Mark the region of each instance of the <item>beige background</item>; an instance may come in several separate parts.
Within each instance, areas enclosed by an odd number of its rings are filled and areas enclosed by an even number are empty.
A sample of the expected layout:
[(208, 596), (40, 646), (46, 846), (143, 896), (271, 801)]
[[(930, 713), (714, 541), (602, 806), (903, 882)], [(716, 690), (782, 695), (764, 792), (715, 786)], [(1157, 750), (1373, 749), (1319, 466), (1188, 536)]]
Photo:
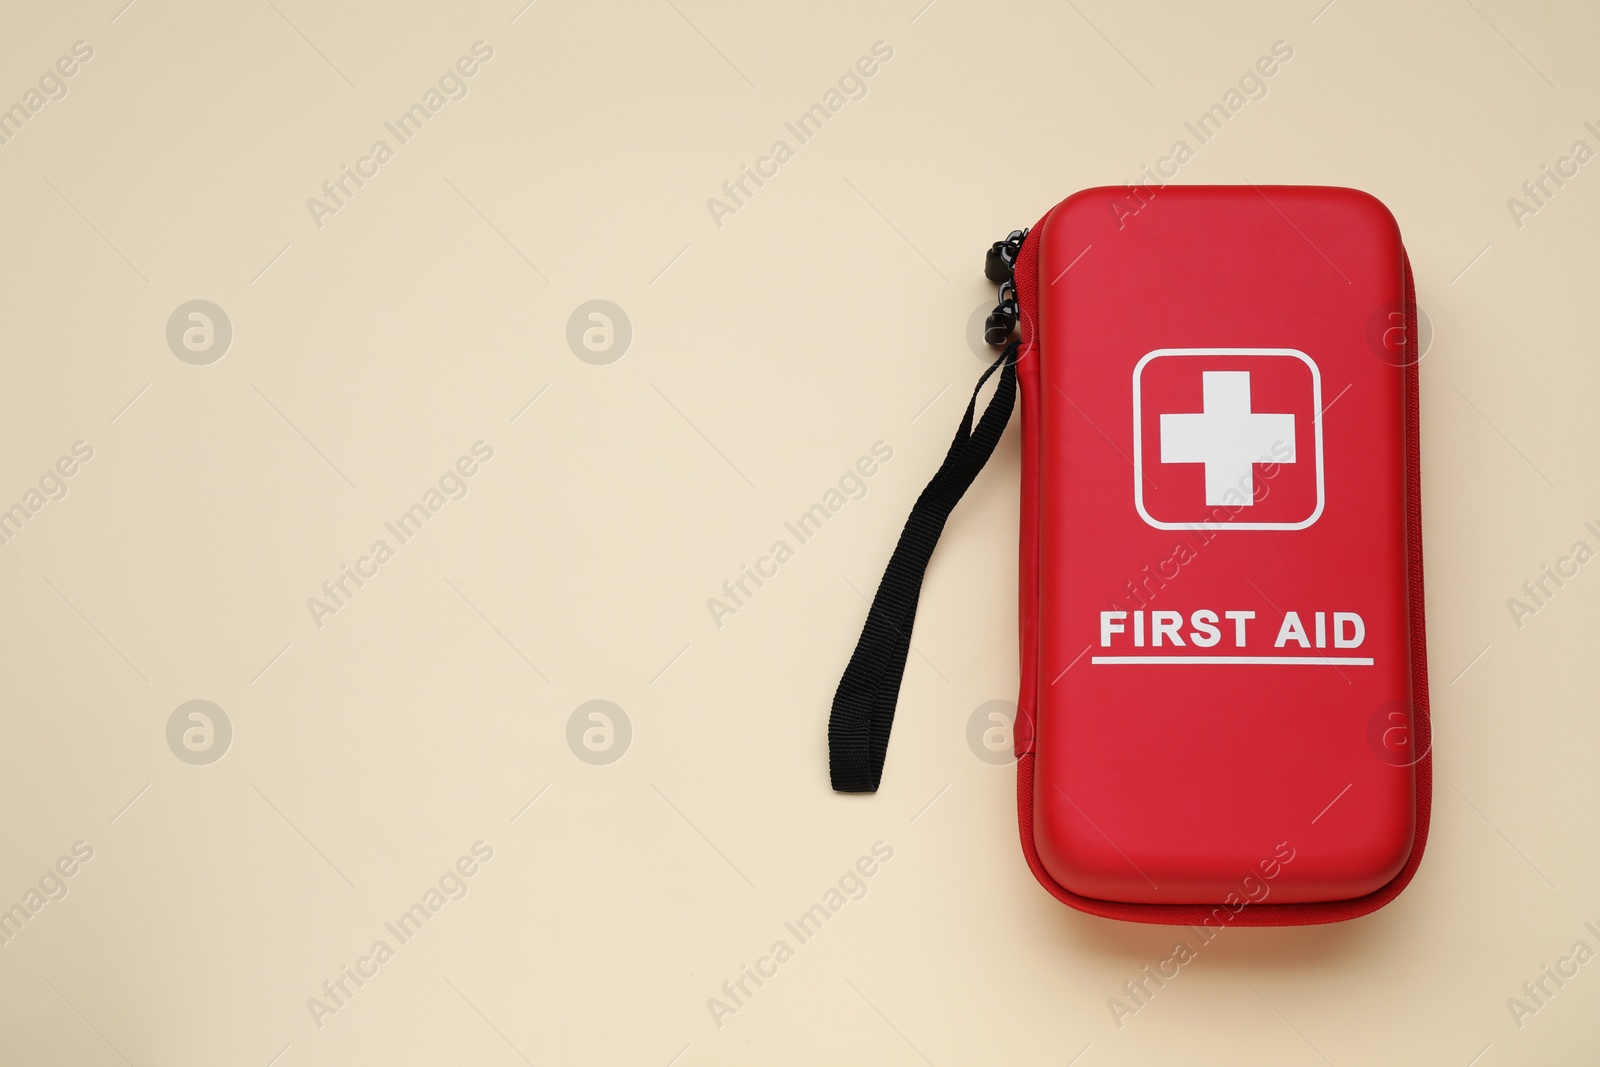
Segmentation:
[[(1519, 1029), (1505, 1003), (1600, 921), (1596, 826), (1598, 576), (1586, 567), (1519, 629), (1506, 602), (1600, 522), (1594, 300), (1600, 169), (1591, 163), (1518, 227), (1505, 203), (1600, 120), (1593, 8), (1487, 1), (1175, 5), (794, 4), (782, 8), (686, 0), (611, 5), (485, 0), (434, 6), (263, 0), (10, 5), (0, 37), (0, 103), (17, 102), (76, 40), (95, 54), (0, 152), (4, 215), (0, 507), (11, 507), (80, 439), (95, 454), (0, 552), (2, 906), (18, 902), (78, 840), (95, 853), (0, 952), (0, 1060), (7, 1064), (135, 1065), (931, 1063), (1574, 1064), (1600, 1060), (1600, 963), (1590, 963)], [(827, 790), (824, 725), (831, 694), (906, 511), (940, 458), (980, 364), (965, 339), (970, 314), (994, 298), (979, 269), (985, 246), (1079, 187), (1131, 180), (1280, 39), (1295, 55), (1177, 180), (1338, 183), (1370, 190), (1399, 218), (1437, 336), (1423, 367), (1424, 478), (1438, 788), (1429, 854), (1410, 890), (1376, 916), (1329, 928), (1228, 931), (1119, 1029), (1106, 1003), (1185, 933), (1076, 915), (1035, 885), (1016, 844), (1012, 770), (978, 760), (965, 739), (973, 708), (1015, 695), (1016, 428), (953, 519), (929, 574), (884, 790), (870, 799)], [(305, 604), (480, 439), (494, 459), (319, 630)], [(305, 205), (479, 39), (494, 58), (320, 230)], [(720, 229), (705, 204), (880, 39), (894, 59)], [(880, 439), (895, 453), (854, 500), (719, 629), (705, 605)], [(480, 839), (494, 858), (320, 1028), (306, 1005)], [(715, 1025), (707, 1004), (880, 839), (894, 857), (734, 1015)], [(224, 308), (234, 334), (224, 358), (203, 367), (177, 360), (164, 336), (173, 309), (199, 297)], [(590, 366), (564, 340), (568, 316), (595, 297), (624, 308), (634, 339), (619, 362)], [(192, 698), (224, 708), (234, 736), (220, 761), (193, 767), (167, 747), (167, 720)], [(615, 701), (633, 729), (622, 760), (591, 766), (567, 746), (568, 717), (589, 699)]]

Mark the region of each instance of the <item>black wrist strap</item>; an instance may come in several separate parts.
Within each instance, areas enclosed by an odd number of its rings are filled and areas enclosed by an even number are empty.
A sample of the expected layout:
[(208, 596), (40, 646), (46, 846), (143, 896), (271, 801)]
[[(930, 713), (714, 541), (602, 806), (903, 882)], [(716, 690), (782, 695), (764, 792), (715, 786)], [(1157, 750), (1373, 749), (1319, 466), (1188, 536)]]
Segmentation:
[[(912, 509), (869, 610), (866, 623), (834, 697), (828, 730), (830, 775), (833, 790), (851, 793), (878, 791), (925, 571), (949, 515), (995, 450), (1016, 401), (1016, 341), (981, 376), (946, 457)], [(974, 429), (973, 423), (979, 390), (998, 369), (1000, 373), (994, 394)]]

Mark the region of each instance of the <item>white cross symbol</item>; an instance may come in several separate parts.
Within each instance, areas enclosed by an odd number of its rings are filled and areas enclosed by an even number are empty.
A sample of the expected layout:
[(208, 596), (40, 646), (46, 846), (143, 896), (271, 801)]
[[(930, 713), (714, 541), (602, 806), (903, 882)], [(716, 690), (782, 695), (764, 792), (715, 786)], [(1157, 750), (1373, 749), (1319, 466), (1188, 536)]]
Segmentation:
[(1162, 463), (1203, 463), (1207, 506), (1241, 503), (1228, 495), (1243, 498), (1241, 506), (1254, 504), (1253, 464), (1268, 462), (1295, 463), (1295, 415), (1250, 412), (1250, 373), (1246, 371), (1203, 371), (1203, 412), (1160, 415), (1161, 459)]

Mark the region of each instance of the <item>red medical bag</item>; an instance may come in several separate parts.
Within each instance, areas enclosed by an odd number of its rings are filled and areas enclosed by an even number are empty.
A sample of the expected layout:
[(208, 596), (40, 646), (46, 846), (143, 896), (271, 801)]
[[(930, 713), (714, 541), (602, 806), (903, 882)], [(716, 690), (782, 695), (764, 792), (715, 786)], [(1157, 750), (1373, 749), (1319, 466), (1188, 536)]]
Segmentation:
[(1416, 309), (1409, 265), (1394, 218), (1373, 196), (1341, 187), (1106, 187), (1079, 192), (990, 250), (988, 275), (1004, 285), (988, 338), (1004, 348), (994, 396), (974, 426), (977, 393), (945, 461), (909, 518), (835, 699), (829, 734), (833, 787), (849, 793), (877, 790), (924, 570), (946, 518), (997, 443), (1019, 387), (1022, 399), (1021, 688), (1014, 727), (1022, 849), (1035, 876), (1057, 899), (1089, 913), (1133, 922), (1286, 926), (1336, 921), (1368, 913), (1393, 899), (1414, 875), (1426, 842), (1431, 792), (1419, 496)]

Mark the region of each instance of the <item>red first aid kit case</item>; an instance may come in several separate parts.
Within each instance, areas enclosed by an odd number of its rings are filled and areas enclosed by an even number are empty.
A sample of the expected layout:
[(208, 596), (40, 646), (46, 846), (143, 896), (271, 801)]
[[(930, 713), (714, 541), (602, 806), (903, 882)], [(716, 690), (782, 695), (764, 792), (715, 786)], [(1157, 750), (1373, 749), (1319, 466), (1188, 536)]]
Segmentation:
[(1206, 925), (1296, 925), (1349, 919), (1383, 906), (1408, 884), (1424, 851), (1431, 796), (1419, 495), (1416, 310), (1410, 268), (1394, 218), (1377, 199), (1351, 188), (1248, 186), (1095, 188), (1075, 194), (990, 252), (990, 276), (1006, 283), (990, 337), (1006, 344), (994, 398), (976, 422), (976, 394), (949, 454), (907, 524), (835, 703), (829, 743), (835, 789), (875, 791), (894, 711), (922, 570), (949, 512), (997, 442), (1016, 393), (1021, 396), (1022, 494), (1019, 602), (1022, 682), (1014, 728), (1021, 848), (1037, 880), (1063, 903), (1092, 914), (1130, 921)]

